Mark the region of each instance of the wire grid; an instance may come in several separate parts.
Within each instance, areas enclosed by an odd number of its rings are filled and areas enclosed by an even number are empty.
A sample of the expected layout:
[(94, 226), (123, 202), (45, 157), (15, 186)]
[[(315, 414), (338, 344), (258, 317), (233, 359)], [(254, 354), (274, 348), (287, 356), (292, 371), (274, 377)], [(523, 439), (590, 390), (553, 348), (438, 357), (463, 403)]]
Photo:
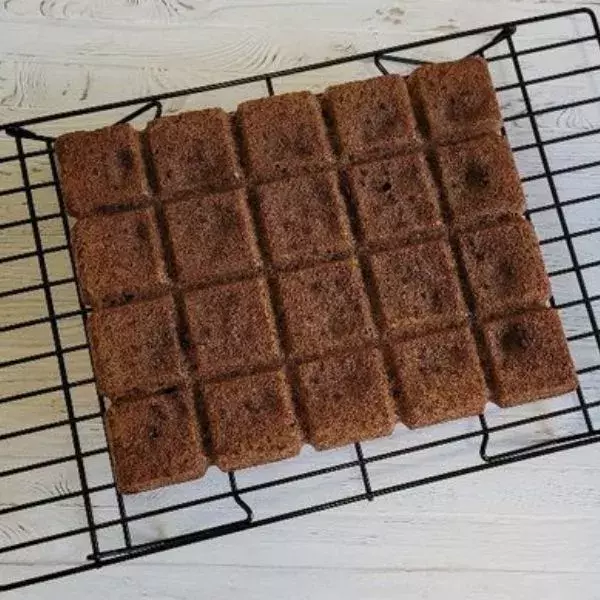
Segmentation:
[[(74, 559), (5, 581), (0, 578), (0, 592), (187, 544), (427, 484), (465, 474), (600, 441), (600, 393), (600, 337), (597, 323), (600, 301), (600, 261), (600, 225), (589, 224), (590, 207), (600, 200), (600, 180), (593, 173), (600, 160), (573, 162), (573, 147), (581, 158), (600, 131), (600, 92), (595, 92), (594, 74), (600, 72), (600, 33), (594, 13), (584, 8), (465, 32), (285, 71), (28, 120), (0, 127), (13, 141), (13, 151), (0, 156), (0, 166), (15, 166), (16, 184), (0, 188), (0, 204), (15, 202), (25, 210), (19, 219), (2, 207), (0, 233), (9, 241), (11, 233), (26, 232), (32, 247), (0, 257), (10, 285), (0, 288), (0, 303), (26, 304), (26, 299), (36, 294), (43, 309), (35, 318), (0, 323), (0, 339), (3, 351), (38, 327), (49, 335), (50, 349), (4, 360), (0, 364), (5, 384), (0, 400), (0, 446), (47, 444), (49, 435), (58, 449), (55, 455), (0, 469), (0, 491), (22, 487), (16, 499), (0, 497), (0, 531), (13, 531), (8, 543), (0, 536), (0, 561), (21, 561), (30, 551), (49, 559), (62, 541), (82, 553)], [(271, 95), (292, 76), (356, 62), (369, 63), (383, 73), (421, 63), (424, 56), (444, 52), (457, 59), (460, 42), (488, 59), (503, 108), (505, 129), (520, 168), (528, 199), (527, 216), (537, 229), (553, 286), (552, 305), (560, 309), (581, 384), (573, 395), (514, 409), (487, 412), (476, 419), (409, 432), (399, 427), (393, 437), (331, 452), (313, 453), (309, 447), (300, 459), (227, 475), (210, 472), (201, 481), (124, 499), (115, 489), (102, 427), (103, 401), (96, 395), (83, 324), (86, 312), (75, 282), (69, 248), (69, 224), (57, 183), (52, 136), (38, 132), (44, 126), (86, 115), (102, 116), (109, 125), (114, 110), (129, 111), (119, 122), (160, 117), (166, 100), (258, 83)], [(518, 48), (519, 32), (553, 22), (563, 37), (534, 47)], [(60, 407), (49, 421), (24, 428), (10, 413), (14, 407), (26, 416), (49, 404)], [(552, 54), (586, 47), (583, 62), (566, 71), (552, 72)], [(11, 267), (29, 260), (36, 268), (36, 280), (22, 286), (12, 279)], [(44, 360), (54, 367), (52, 380), (29, 389), (27, 384)], [(40, 535), (28, 532), (26, 514), (39, 523), (48, 516), (48, 531)], [(157, 537), (138, 525), (158, 519), (165, 533)], [(182, 517), (187, 510), (209, 507), (209, 520)], [(561, 94), (552, 93), (539, 105), (538, 90), (559, 82)], [(538, 57), (551, 72), (533, 77), (529, 72)], [(572, 196), (564, 179), (573, 176), (578, 180), (571, 186), (589, 193)], [(79, 515), (79, 523), (61, 523), (62, 513)], [(47, 235), (46, 227), (53, 225), (61, 243)], [(579, 208), (587, 209), (582, 224), (577, 222)], [(56, 257), (67, 267), (56, 274)], [(24, 343), (15, 345), (17, 355), (27, 349)], [(78, 355), (85, 368), (72, 368)], [(563, 121), (559, 116), (576, 114), (579, 118)], [(36, 167), (38, 160), (47, 161), (47, 170)], [(587, 85), (569, 83), (584, 76)], [(568, 97), (584, 88), (584, 96)], [(58, 291), (69, 290), (66, 301)], [(290, 509), (289, 496), (297, 503)]]

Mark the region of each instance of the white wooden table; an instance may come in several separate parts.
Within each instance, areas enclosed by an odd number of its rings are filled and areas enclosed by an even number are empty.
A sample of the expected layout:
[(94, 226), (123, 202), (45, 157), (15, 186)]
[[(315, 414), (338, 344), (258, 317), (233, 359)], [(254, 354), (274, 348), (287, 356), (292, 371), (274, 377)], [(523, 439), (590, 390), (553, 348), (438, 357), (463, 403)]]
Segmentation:
[[(7, 594), (6, 598), (119, 599), (258, 598), (448, 598), (580, 600), (600, 599), (600, 445), (594, 445), (382, 498), (222, 538)], [(579, 2), (564, 0), (434, 0), (313, 1), (140, 0), (6, 0), (0, 4), (0, 123), (37, 115), (270, 71), (488, 24), (578, 6)], [(76, 509), (68, 504), (53, 513), (40, 513), (40, 522), (0, 520), (0, 546), (45, 527), (47, 518), (69, 523)], [(57, 567), (70, 565), (65, 555), (36, 555), (35, 549), (15, 563), (0, 563), (0, 569), (24, 578), (42, 561)], [(0, 466), (26, 455), (44, 457), (64, 441), (44, 436), (41, 446), (0, 445)], [(0, 489), (0, 507), (21, 500), (29, 492), (9, 486)], [(54, 409), (30, 406), (10, 414), (11, 423), (25, 426), (34, 411)], [(70, 486), (60, 479), (27, 482), (34, 489)], [(240, 98), (229, 92), (208, 100), (232, 108)], [(600, 209), (596, 204), (577, 218), (583, 223), (600, 219)], [(588, 161), (598, 157), (596, 139), (580, 146)], [(22, 240), (14, 234), (2, 236), (2, 247), (21, 248)], [(319, 87), (319, 75), (307, 74), (295, 86)], [(15, 338), (14, 345), (35, 349), (38, 340), (25, 336)], [(2, 389), (18, 389), (20, 381), (8, 378), (0, 381)], [(31, 307), (26, 304), (1, 308), (25, 315)], [(0, 347), (0, 361), (14, 352), (14, 347)], [(30, 380), (43, 379), (43, 372), (22, 372)], [(586, 117), (573, 112), (568, 128)], [(168, 110), (184, 108), (180, 101), (173, 101)], [(141, 531), (150, 540), (161, 531)], [(100, 428), (91, 429), (88, 435), (101, 437)], [(0, 166), (0, 176), (12, 177)], [(440, 453), (437, 460), (451, 460)]]

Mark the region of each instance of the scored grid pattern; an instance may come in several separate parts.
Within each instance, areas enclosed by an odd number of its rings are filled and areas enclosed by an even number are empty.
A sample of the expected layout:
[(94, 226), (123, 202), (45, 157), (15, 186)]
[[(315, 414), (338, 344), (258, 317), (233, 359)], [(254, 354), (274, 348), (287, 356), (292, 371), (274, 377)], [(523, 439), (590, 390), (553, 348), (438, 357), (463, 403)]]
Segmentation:
[[(282, 273), (271, 260), (281, 258), (281, 252), (268, 253), (266, 240), (273, 241), (274, 226), (284, 229), (292, 206), (325, 191), (302, 216), (306, 223), (294, 221), (282, 237), (295, 237), (301, 227), (308, 227), (300, 244), (314, 250), (314, 230), (328, 241), (332, 231), (319, 232), (325, 221), (313, 220), (317, 208), (327, 205), (339, 223), (355, 222), (335, 198), (339, 195), (334, 178), (326, 176), (306, 176), (302, 179), (267, 185), (267, 190), (277, 186), (270, 198), (285, 202), (267, 223), (263, 219), (265, 191), (261, 184), (276, 177), (298, 175), (307, 169), (312, 172), (329, 166), (331, 154), (326, 142), (325, 125), (316, 98), (305, 93), (274, 99), (274, 104), (257, 102), (242, 105), (236, 114), (243, 144), (248, 168), (245, 179), (260, 185), (246, 188), (250, 206), (241, 195), (236, 198), (236, 205), (231, 204), (232, 195), (209, 196), (198, 214), (199, 223), (214, 222), (205, 231), (197, 230), (190, 213), (206, 189), (197, 189), (196, 180), (187, 175), (187, 169), (207, 170), (203, 160), (210, 160), (212, 147), (228, 148), (233, 146), (227, 116), (212, 110), (151, 122), (146, 131), (152, 160), (145, 165), (150, 181), (158, 181), (159, 194), (153, 198), (164, 250), (158, 254), (166, 257), (178, 314), (180, 337), (179, 349), (160, 333), (160, 363), (141, 368), (132, 361), (142, 364), (157, 352), (153, 347), (150, 354), (145, 350), (146, 338), (154, 340), (160, 322), (153, 316), (160, 309), (161, 321), (169, 319), (163, 299), (93, 315), (91, 328), (99, 388), (115, 401), (134, 390), (149, 393), (178, 384), (179, 356), (187, 341), (191, 341), (194, 357), (190, 377), (199, 377), (202, 385), (213, 380), (252, 375), (247, 384), (252, 385), (261, 369), (286, 366), (291, 368), (312, 358), (331, 358), (334, 351), (346, 352), (374, 343), (375, 306), (387, 307), (396, 292), (382, 292), (381, 279), (386, 277), (369, 251), (360, 254), (361, 242), (357, 236), (347, 244), (346, 256), (353, 256), (362, 273), (350, 262), (331, 262), (331, 252), (308, 257), (314, 262), (311, 270)], [(174, 269), (173, 256), (184, 266), (190, 259), (195, 268), (198, 257), (193, 256), (192, 240), (229, 238), (245, 226), (243, 216), (250, 210), (254, 216), (254, 225), (270, 287), (271, 306), (267, 307), (257, 280), (247, 280), (257, 268), (248, 260), (239, 277), (231, 277), (228, 286), (215, 287), (211, 285), (201, 291), (188, 293), (189, 283), (193, 284), (197, 269), (190, 267), (188, 285), (178, 277), (180, 269)], [(391, 397), (380, 403), (380, 411), (370, 412), (363, 404), (373, 392), (352, 398), (353, 383), (346, 390), (344, 379), (320, 391), (325, 397), (340, 393), (344, 400), (307, 403), (305, 395), (308, 384), (301, 374), (294, 373), (291, 378), (296, 381), (295, 397), (299, 398), (298, 412), (305, 414), (305, 438), (314, 445), (324, 446), (313, 438), (321, 414), (328, 414), (333, 433), (326, 447), (390, 433), (392, 420)], [(112, 151), (112, 155), (141, 156), (132, 135), (122, 128), (89, 134), (84, 139), (63, 138), (59, 141), (65, 191), (69, 189), (70, 209), (77, 214), (87, 214), (86, 200), (90, 195), (78, 182), (90, 187), (84, 175), (98, 157), (94, 144)], [(392, 128), (400, 122), (396, 151), (411, 151), (410, 144), (418, 151), (411, 109), (402, 80), (390, 77), (334, 89), (325, 95), (325, 103), (330, 102), (337, 129), (354, 116), (355, 102), (338, 101), (337, 92), (342, 90), (358, 99), (361, 93), (374, 93), (378, 101), (371, 109), (385, 114), (393, 106)], [(229, 445), (251, 448), (256, 439), (257, 426), (264, 426), (259, 462), (297, 453), (297, 431), (291, 438), (271, 440), (276, 431), (286, 427), (283, 404), (277, 411), (266, 408), (270, 395), (260, 398), (251, 410), (246, 408), (248, 400), (242, 395), (229, 402), (233, 414), (228, 436), (235, 438)], [(456, 268), (449, 256), (440, 262), (440, 253), (450, 253), (446, 242), (435, 242), (434, 255), (426, 259), (425, 272), (438, 271), (420, 291), (420, 311), (435, 318), (437, 327), (466, 323), (464, 301), (459, 299), (457, 306), (462, 315), (438, 315), (440, 303), (449, 304), (443, 297), (448, 288), (460, 297)], [(142, 226), (146, 243), (152, 248), (151, 223), (143, 222), (141, 213), (129, 213), (80, 222), (76, 226), (94, 227), (91, 239), (105, 236), (104, 228), (112, 231), (126, 221), (138, 221), (135, 232)], [(467, 387), (457, 387), (457, 394), (475, 393), (479, 401), (462, 409), (455, 408), (451, 416), (468, 416), (481, 412), (485, 397), (478, 363), (474, 360), (462, 367), (467, 373)], [(205, 411), (209, 437), (214, 443), (217, 430), (227, 426), (220, 407), (200, 389), (200, 408)], [(476, 117), (485, 124), (485, 131), (493, 133), (499, 127), (493, 94), (485, 78), (476, 93), (492, 99)], [(223, 191), (241, 184), (235, 153), (229, 150), (223, 176), (213, 182)], [(213, 462), (234, 466), (253, 462), (252, 457), (238, 457), (237, 461), (222, 455), (228, 443), (210, 444), (207, 450)], [(134, 200), (134, 208), (140, 205), (139, 194), (131, 195), (129, 188), (145, 189), (139, 175), (145, 170), (139, 167), (123, 182), (127, 190), (121, 201)], [(191, 143), (196, 144), (202, 134), (208, 138), (201, 151), (202, 159), (197, 162), (195, 148), (191, 162), (181, 149), (167, 145), (173, 136), (184, 149)], [(199, 247), (208, 275), (219, 276), (219, 259)], [(128, 483), (119, 463), (125, 457), (114, 455), (122, 489), (135, 490), (139, 484)], [(277, 341), (273, 339), (272, 313), (281, 314), (284, 325)], [(457, 343), (449, 333), (440, 335), (444, 341), (437, 346), (453, 353)], [(408, 277), (422, 287), (423, 275), (420, 271), (392, 275), (392, 279)], [(218, 247), (219, 254), (242, 253), (241, 246), (227, 243)], [(463, 140), (482, 133), (481, 128), (470, 130), (463, 124), (459, 132)], [(193, 223), (175, 233), (172, 224), (181, 215)], [(126, 322), (136, 312), (143, 326), (126, 331)], [(429, 250), (418, 247), (408, 262), (419, 264), (421, 255), (428, 256)], [(380, 127), (370, 110), (361, 109), (364, 122)], [(372, 369), (364, 372), (361, 379), (382, 378), (374, 362)], [(182, 208), (172, 195), (193, 189)], [(135, 343), (143, 346), (139, 358), (128, 346), (129, 337), (137, 337)], [(99, 257), (79, 254), (79, 267), (84, 268)], [(486, 71), (480, 62), (471, 62), (464, 66), (477, 74)], [(378, 298), (364, 282), (372, 278), (379, 289)], [(79, 162), (83, 152), (93, 152), (93, 162)], [(112, 260), (102, 255), (100, 261), (110, 273)], [(513, 167), (506, 152), (506, 165), (499, 168), (512, 174)], [(415, 333), (422, 334), (422, 315), (417, 315)], [(348, 153), (347, 138), (339, 140), (341, 154)], [(108, 377), (109, 369), (120, 374), (123, 363), (126, 367), (123, 377)], [(279, 346), (286, 349), (287, 361), (279, 363)], [(94, 201), (113, 206), (112, 194), (100, 202), (94, 193)], [(322, 365), (325, 380), (332, 363), (325, 360)], [(272, 111), (281, 119), (282, 131), (273, 122)], [(404, 195), (404, 180), (400, 178), (394, 183)], [(513, 206), (500, 204), (495, 211), (513, 210)], [(438, 226), (435, 231), (423, 233), (440, 236), (444, 233)], [(290, 191), (297, 187), (302, 191), (296, 199)], [(422, 161), (416, 169), (427, 171), (427, 165)], [(343, 180), (345, 169), (343, 164), (337, 166)], [(118, 405), (113, 411), (114, 422), (118, 420)], [(98, 178), (93, 186), (109, 184)], [(486, 170), (480, 176), (487, 179), (492, 171)], [(512, 190), (504, 194), (512, 204)], [(404, 401), (410, 403), (416, 400), (408, 394)], [(73, 164), (78, 167), (78, 176), (72, 174)], [(442, 141), (433, 148), (434, 157), (437, 153)], [(353, 433), (341, 431), (349, 426), (354, 428)], [(479, 171), (490, 167), (476, 163)], [(366, 152), (372, 154), (373, 145), (367, 145)], [(374, 266), (372, 272), (366, 266), (371, 260)], [(116, 336), (108, 333), (112, 328), (120, 333)], [(270, 421), (264, 424), (257, 412)], [(494, 161), (499, 164), (502, 157), (494, 155)], [(352, 198), (348, 203), (348, 213), (352, 211)], [(400, 312), (412, 310), (408, 303)], [(443, 96), (435, 102), (449, 102)], [(408, 259), (398, 258), (396, 262), (405, 263)], [(182, 248), (173, 247), (176, 239)], [(365, 138), (373, 134), (367, 128)], [(455, 93), (466, 94), (460, 87)], [(483, 147), (487, 153), (496, 149)], [(333, 368), (340, 368), (339, 358)], [(385, 128), (391, 127), (386, 117)], [(432, 102), (431, 95), (423, 100)], [(380, 395), (383, 386), (377, 386)]]
[[(109, 553), (100, 556), (100, 562), (109, 563), (193, 541), (271, 522), (349, 502), (363, 499), (428, 483), (458, 474), (470, 472), (516, 460), (574, 446), (597, 441), (597, 437), (585, 432), (544, 441), (493, 456), (487, 454), (487, 443), (493, 436), (528, 423), (558, 418), (564, 415), (582, 413), (582, 407), (590, 410), (598, 407), (598, 402), (588, 396), (589, 388), (577, 391), (582, 405), (571, 407), (497, 425), (488, 426), (483, 422), (483, 430), (445, 438), (436, 441), (376, 454), (365, 457), (361, 448), (357, 446), (358, 460), (337, 464), (327, 468), (312, 470), (299, 475), (255, 485), (248, 485), (240, 488), (240, 493), (250, 493), (254, 490), (289, 484), (307, 477), (316, 477), (325, 472), (360, 467), (366, 477), (368, 465), (378, 465), (396, 456), (417, 457), (429, 447), (456, 443), (464, 439), (481, 439), (481, 457), (488, 462), (464, 469), (439, 473), (434, 476), (374, 489), (368, 489), (365, 493), (345, 498), (340, 502), (327, 502), (270, 518), (238, 523), (231, 527), (197, 533), (177, 539), (169, 539), (147, 546), (137, 546), (135, 552)], [(557, 204), (564, 208), (594, 201), (599, 195), (592, 190), (584, 196), (571, 198), (565, 197), (531, 207), (527, 214), (532, 217), (550, 211), (556, 211)], [(537, 142), (513, 145), (514, 152), (544, 146), (550, 149), (561, 142), (593, 135), (599, 131), (596, 127), (583, 132), (556, 136)], [(597, 102), (598, 98), (588, 98), (557, 104), (555, 98), (551, 107), (526, 111), (520, 115), (512, 115), (505, 119), (506, 124), (518, 118), (525, 119), (536, 118), (551, 111), (556, 111), (569, 106), (574, 106)], [(589, 35), (578, 34), (576, 38), (536, 48), (513, 51), (523, 57), (571, 44), (577, 44), (591, 41), (598, 43), (598, 29), (593, 20), (594, 32)], [(560, 241), (572, 240), (577, 253), (577, 242), (599, 231), (598, 227), (588, 226), (574, 232), (566, 228), (563, 233), (541, 239), (542, 247)], [(563, 310), (579, 306), (594, 311), (594, 303), (600, 299), (600, 294), (591, 291), (582, 293), (582, 299), (557, 299), (558, 306)], [(206, 498), (172, 505), (127, 517), (126, 523), (133, 523), (157, 514), (164, 514), (189, 505), (212, 501), (217, 498)], [(42, 388), (3, 396), (0, 402), (5, 404), (36, 396), (45, 392), (61, 392), (63, 387), (59, 385), (47, 385)], [(586, 269), (594, 266), (596, 261), (578, 260), (575, 253), (571, 266), (559, 269), (550, 269), (550, 276), (557, 279), (566, 268), (571, 273), (578, 271), (583, 274), (582, 285), (586, 285)], [(550, 76), (527, 78), (527, 85), (531, 90), (536, 81), (572, 76), (580, 72), (591, 73), (599, 69), (600, 65), (589, 66)], [(569, 341), (575, 343), (581, 340), (591, 339), (597, 345), (598, 332), (594, 321), (590, 319), (589, 329), (569, 336)], [(55, 280), (44, 286), (40, 284), (24, 285), (17, 289), (8, 290), (4, 297), (30, 290), (56, 289), (60, 284)], [(7, 514), (40, 506), (45, 502), (49, 504), (56, 502), (57, 498), (50, 497), (40, 501), (24, 502), (10, 508)], [(1, 328), (2, 333), (39, 322), (50, 323), (49, 316), (16, 324)], [(577, 368), (581, 379), (598, 371), (598, 360)], [(59, 461), (73, 460), (75, 455), (24, 466), (20, 471), (25, 472)], [(554, 170), (552, 174), (576, 172), (595, 165), (597, 161)], [(73, 379), (69, 385), (72, 391), (89, 384), (93, 379), (83, 377), (79, 380)], [(93, 567), (93, 562), (62, 572), (57, 572), (41, 577), (43, 579)], [(64, 318), (78, 316), (82, 312), (77, 310), (67, 310), (56, 313), (58, 323)], [(90, 531), (88, 525), (75, 530), (65, 530), (56, 535), (66, 537)], [(112, 519), (97, 524), (99, 531), (112, 525), (121, 525), (124, 519)], [(392, 59), (384, 50), (369, 56), (381, 64), (382, 59)], [(503, 55), (490, 57), (492, 61), (513, 60), (510, 50)], [(0, 440), (17, 439), (25, 431), (16, 431), (9, 436), (1, 435)], [(43, 253), (50, 257), (61, 250), (61, 245), (54, 249), (46, 246)], [(85, 493), (113, 488), (112, 483), (101, 486), (93, 486)], [(49, 154), (49, 148), (42, 151), (24, 152), (26, 161), (35, 154)], [(28, 541), (29, 545), (42, 544), (49, 541), (49, 536)], [(82, 457), (105, 452), (105, 447), (95, 450), (82, 452)], [(46, 184), (31, 184), (31, 190), (53, 186), (53, 181)], [(158, 109), (155, 100), (152, 104), (143, 106), (136, 113), (151, 109)], [(85, 492), (75, 491), (63, 497), (83, 497)], [(501, 91), (508, 88), (519, 89), (519, 83), (500, 86)], [(547, 173), (540, 173), (530, 179), (543, 179), (547, 177)], [(2, 547), (0, 552), (9, 552), (18, 546)], [(25, 191), (23, 187), (14, 186), (10, 193)], [(10, 469), (0, 472), (3, 478), (16, 469)], [(3, 161), (15, 160), (18, 155), (4, 157)], [(23, 253), (31, 257), (37, 257), (36, 251)], [(61, 283), (67, 283), (73, 279), (66, 276)], [(232, 497), (233, 491), (224, 493), (223, 497)], [(20, 581), (1, 588), (16, 587)], [(20, 219), (23, 224), (30, 224), (30, 219)], [(56, 423), (40, 426), (46, 428), (55, 427)], [(2, 224), (3, 228), (12, 226), (13, 222)], [(272, 86), (270, 78), (265, 78), (268, 87)], [(449, 38), (468, 36), (469, 32)], [(66, 357), (70, 349), (63, 348)], [(33, 361), (38, 358), (34, 356), (27, 359)], [(37, 221), (44, 223), (45, 216)], [(76, 424), (85, 422), (82, 417)], [(2, 263), (10, 263), (10, 257)], [(122, 106), (128, 106), (132, 103), (123, 103)], [(62, 422), (73, 422), (68, 418)], [(91, 414), (84, 418), (94, 418)]]

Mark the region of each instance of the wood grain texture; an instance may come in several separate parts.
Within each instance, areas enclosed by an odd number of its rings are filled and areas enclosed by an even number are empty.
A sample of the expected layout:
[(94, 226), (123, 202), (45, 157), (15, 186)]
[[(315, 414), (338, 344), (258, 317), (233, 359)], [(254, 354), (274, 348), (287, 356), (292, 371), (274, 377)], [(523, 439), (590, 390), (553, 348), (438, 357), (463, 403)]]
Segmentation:
[[(200, 597), (288, 598), (411, 598), (593, 600), (600, 599), (600, 447), (588, 447), (422, 488), (216, 540), (6, 595), (10, 598), (135, 598), (176, 600)], [(255, 74), (453, 32), (484, 24), (584, 5), (571, 0), (372, 0), (333, 1), (329, 0), (112, 0), (5, 0), (0, 3), (0, 122)], [(0, 509), (43, 498), (68, 496), (52, 506), (0, 516), (0, 547), (86, 524), (80, 497), (77, 466), (71, 462), (0, 481)], [(306, 481), (291, 491), (284, 487), (247, 495), (258, 517), (363, 491), (359, 471), (352, 469)], [(369, 466), (374, 486), (379, 487), (475, 462), (479, 445), (475, 439), (449, 451), (442, 448)], [(71, 540), (0, 556), (0, 583), (78, 564), (89, 551), (89, 539), (82, 535)], [(231, 500), (211, 507), (201, 507), (132, 524), (132, 534), (139, 543), (243, 517)], [(53, 431), (0, 441), (0, 468), (5, 469), (72, 454), (74, 448), (67, 426)], [(0, 407), (0, 434), (67, 418), (63, 394), (52, 393)], [(126, 500), (131, 513), (227, 489), (226, 477), (212, 468), (202, 482), (148, 493)], [(2, 396), (56, 384), (58, 362), (50, 357), (40, 362), (19, 364), (0, 371)], [(583, 430), (581, 416), (572, 415), (492, 438), (490, 453)], [(352, 448), (318, 454), (306, 448), (299, 459), (239, 474), (240, 485), (353, 459)], [(0, 336), (0, 363), (52, 350), (51, 328), (44, 322)], [(540, 129), (545, 138), (586, 131), (600, 124), (597, 103), (541, 116)], [(78, 316), (60, 319), (60, 333), (70, 382), (86, 379), (90, 370)], [(277, 91), (320, 89), (333, 82), (376, 74), (369, 64), (354, 64), (274, 82)], [(527, 73), (546, 74), (599, 61), (597, 44), (566, 48), (554, 61), (532, 56), (523, 63)], [(550, 107), (559, 98), (577, 99), (600, 94), (596, 77), (544, 84), (535, 92), (534, 108)], [(476, 423), (468, 421), (411, 433), (399, 427), (392, 439), (365, 445), (366, 455), (475, 429)], [(166, 102), (167, 113), (197, 106), (221, 105), (230, 109), (242, 100), (266, 93), (259, 84)], [(47, 316), (41, 291), (0, 299), (0, 326)], [(552, 168), (596, 160), (599, 135), (548, 148)], [(0, 291), (40, 283), (39, 269), (35, 257), (1, 265)], [(563, 199), (600, 191), (600, 169), (557, 178)], [(21, 227), (0, 231), (0, 258), (28, 251), (32, 245), (31, 229)], [(570, 206), (565, 215), (573, 232), (600, 224), (600, 201)], [(493, 424), (576, 403), (573, 396), (506, 411), (489, 410)], [(101, 448), (106, 444), (99, 419), (92, 418), (78, 425), (84, 452)], [(17, 194), (0, 198), (0, 223), (28, 217), (25, 199)], [(95, 413), (98, 408), (92, 385), (73, 387), (73, 402), (77, 416)], [(94, 518), (100, 523), (118, 516), (113, 491), (94, 493)], [(69, 283), (52, 287), (56, 313), (67, 313), (75, 307), (75, 288)], [(102, 485), (111, 477), (106, 455), (86, 458), (91, 485)], [(562, 311), (567, 332), (574, 335), (587, 329), (588, 318), (581, 306)], [(583, 339), (573, 348), (578, 365), (595, 364), (600, 358), (594, 339)], [(523, 47), (552, 42), (565, 31), (552, 24), (519, 41)], [(51, 279), (67, 278), (73, 274), (63, 251), (46, 257)], [(44, 246), (60, 246), (65, 240), (58, 220), (40, 222)], [(561, 233), (554, 212), (533, 217), (539, 236), (552, 237)], [(426, 59), (452, 58), (473, 48), (462, 43), (428, 48)], [(563, 243), (543, 247), (549, 270), (569, 265)], [(576, 250), (582, 262), (598, 259), (600, 237), (578, 239)], [(544, 180), (525, 185), (530, 207), (551, 201)], [(525, 120), (506, 125), (512, 144), (531, 143), (531, 129)], [(541, 173), (540, 159), (534, 150), (518, 155), (519, 168), (524, 176)], [(22, 185), (16, 164), (0, 164), (0, 190)], [(75, 123), (52, 125), (44, 130), (56, 135), (66, 127), (96, 127), (110, 116), (90, 116)], [(36, 190), (36, 204), (41, 214), (52, 214), (58, 208), (52, 191)], [(572, 276), (555, 279), (554, 292), (558, 301), (572, 299), (575, 289)], [(44, 157), (28, 161), (32, 182), (43, 183), (50, 173)], [(524, 110), (519, 92), (509, 91), (500, 96), (505, 115)], [(589, 399), (600, 399), (600, 374), (588, 374), (580, 382)], [(102, 548), (122, 543), (121, 530), (117, 526), (99, 532)], [(493, 65), (496, 82), (514, 83), (514, 73), (500, 63)], [(600, 294), (600, 271), (592, 268), (585, 274), (590, 293)], [(14, 151), (14, 143), (0, 135), (0, 156)], [(591, 415), (600, 427), (600, 409)], [(41, 147), (27, 142), (30, 151)]]

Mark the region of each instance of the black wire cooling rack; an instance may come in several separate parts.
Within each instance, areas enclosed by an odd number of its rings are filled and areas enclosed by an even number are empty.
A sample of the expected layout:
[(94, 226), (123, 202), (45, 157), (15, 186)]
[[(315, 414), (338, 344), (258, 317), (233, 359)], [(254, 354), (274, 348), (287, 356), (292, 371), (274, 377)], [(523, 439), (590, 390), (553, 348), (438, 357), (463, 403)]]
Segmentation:
[[(0, 590), (7, 590), (236, 532), (514, 462), (600, 441), (600, 337), (597, 323), (600, 313), (600, 160), (596, 160), (600, 137), (600, 31), (593, 11), (578, 9), (459, 33), (283, 71), (0, 125), (0, 139), (10, 151), (0, 154), (0, 230), (2, 238), (0, 261), (0, 378), (0, 457), (7, 457), (8, 465), (0, 464)], [(57, 183), (52, 141), (58, 133), (78, 128), (154, 118), (194, 101), (214, 103), (214, 93), (244, 90), (251, 96), (308, 86), (306, 76), (317, 73), (322, 88), (336, 81), (391, 70), (405, 73), (418, 63), (478, 53), (487, 56), (504, 113), (505, 131), (515, 154), (528, 199), (527, 216), (537, 229), (553, 286), (553, 305), (560, 309), (581, 386), (568, 396), (503, 411), (492, 408), (483, 416), (413, 432), (398, 427), (393, 437), (320, 454), (306, 448), (298, 459), (227, 475), (211, 471), (200, 481), (124, 498), (115, 490), (102, 426), (103, 400), (96, 395), (83, 322), (86, 312), (76, 289), (69, 249), (69, 225)], [(38, 344), (39, 334), (49, 343), (43, 352)]]

